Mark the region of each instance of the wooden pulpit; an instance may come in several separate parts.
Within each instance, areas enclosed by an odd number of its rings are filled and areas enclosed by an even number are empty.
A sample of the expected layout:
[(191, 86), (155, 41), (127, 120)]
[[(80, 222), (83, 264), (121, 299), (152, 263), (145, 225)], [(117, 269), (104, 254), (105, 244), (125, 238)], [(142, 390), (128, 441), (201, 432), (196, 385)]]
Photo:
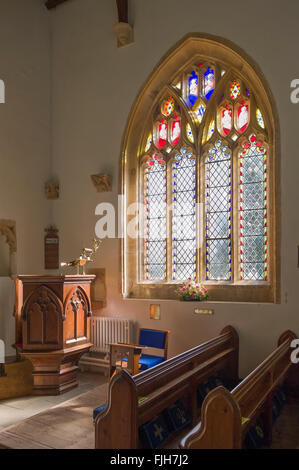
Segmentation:
[(33, 366), (33, 394), (38, 395), (57, 395), (68, 391), (78, 385), (77, 378), (78, 361), (83, 354), (87, 352), (91, 346), (89, 318), (91, 316), (90, 285), (94, 279), (95, 275), (53, 275), (49, 276), (22, 275), (14, 277), (16, 284), (16, 303), (14, 312), (16, 323), (16, 348), (21, 357), (29, 359)]

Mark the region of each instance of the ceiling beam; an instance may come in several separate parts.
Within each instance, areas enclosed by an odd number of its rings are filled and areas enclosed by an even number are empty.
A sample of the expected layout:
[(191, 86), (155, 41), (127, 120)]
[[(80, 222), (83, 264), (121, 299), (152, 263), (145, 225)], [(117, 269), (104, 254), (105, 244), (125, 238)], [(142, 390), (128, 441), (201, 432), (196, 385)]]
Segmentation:
[(54, 8), (62, 3), (63, 3), (68, 0), (47, 0), (46, 2), (46, 6), (49, 10)]
[(128, 0), (116, 0), (118, 12), (119, 22), (128, 23)]

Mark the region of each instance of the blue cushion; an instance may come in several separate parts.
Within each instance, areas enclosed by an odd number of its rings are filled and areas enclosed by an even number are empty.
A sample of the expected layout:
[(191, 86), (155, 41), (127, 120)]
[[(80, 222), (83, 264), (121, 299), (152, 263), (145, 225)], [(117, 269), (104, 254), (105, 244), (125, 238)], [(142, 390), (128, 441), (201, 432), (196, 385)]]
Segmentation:
[(146, 330), (140, 329), (139, 344), (143, 346), (154, 347), (152, 348), (164, 349), (165, 347), (165, 342), (167, 333), (158, 331), (156, 330)]
[(107, 403), (104, 403), (104, 404), (98, 407), (93, 410), (93, 419), (95, 420), (99, 413), (103, 412), (107, 407)]
[(145, 370), (150, 368), (164, 361), (164, 358), (162, 357), (144, 354), (142, 354), (140, 358), (139, 363), (141, 365), (140, 370)]
[(168, 439), (169, 435), (168, 429), (166, 424), (162, 415), (155, 416), (151, 421), (145, 423), (139, 427), (139, 436), (144, 448), (157, 449), (161, 447), (164, 442)]

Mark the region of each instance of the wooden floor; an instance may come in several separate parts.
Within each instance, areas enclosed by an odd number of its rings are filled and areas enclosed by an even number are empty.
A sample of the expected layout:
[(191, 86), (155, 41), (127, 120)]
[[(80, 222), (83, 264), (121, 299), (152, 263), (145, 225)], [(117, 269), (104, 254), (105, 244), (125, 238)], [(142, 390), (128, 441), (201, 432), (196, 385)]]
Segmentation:
[(108, 387), (106, 383), (90, 391), (41, 413), (35, 415), (5, 429), (0, 432), (0, 448), (23, 449), (94, 449), (94, 428), (92, 414), (94, 408), (106, 402), (107, 391)]

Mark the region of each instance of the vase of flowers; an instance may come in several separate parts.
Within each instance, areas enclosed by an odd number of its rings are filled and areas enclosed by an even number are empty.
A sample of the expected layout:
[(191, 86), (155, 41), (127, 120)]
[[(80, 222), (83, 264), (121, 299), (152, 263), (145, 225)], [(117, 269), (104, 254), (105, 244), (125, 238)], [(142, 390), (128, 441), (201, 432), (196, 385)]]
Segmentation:
[(188, 280), (183, 282), (183, 284), (177, 291), (179, 296), (181, 300), (186, 301), (203, 301), (207, 299), (208, 297), (208, 292), (205, 286), (204, 287), (201, 283), (197, 283), (190, 278)]

